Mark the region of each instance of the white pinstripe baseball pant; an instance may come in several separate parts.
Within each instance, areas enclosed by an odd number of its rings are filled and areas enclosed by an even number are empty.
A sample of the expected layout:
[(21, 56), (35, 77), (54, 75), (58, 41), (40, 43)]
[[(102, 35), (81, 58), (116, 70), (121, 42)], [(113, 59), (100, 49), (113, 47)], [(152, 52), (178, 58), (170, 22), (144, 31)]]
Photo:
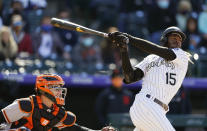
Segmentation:
[(136, 127), (134, 131), (175, 131), (175, 130), (169, 121), (166, 116), (167, 111), (164, 110), (161, 106), (156, 103), (151, 99), (147, 98), (145, 94), (137, 94), (134, 102), (131, 108), (130, 109), (130, 116), (132, 121), (135, 126)]

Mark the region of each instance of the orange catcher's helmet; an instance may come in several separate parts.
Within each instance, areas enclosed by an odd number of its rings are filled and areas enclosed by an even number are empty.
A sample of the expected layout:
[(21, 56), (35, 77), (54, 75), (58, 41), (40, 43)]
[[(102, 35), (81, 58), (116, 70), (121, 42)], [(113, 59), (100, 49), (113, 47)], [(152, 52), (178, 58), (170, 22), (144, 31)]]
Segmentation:
[(54, 102), (59, 105), (65, 105), (65, 98), (67, 93), (67, 89), (62, 87), (65, 85), (63, 84), (65, 84), (63, 80), (59, 75), (49, 74), (45, 74), (37, 76), (36, 81), (36, 85), (35, 89), (38, 95), (42, 94), (43, 95), (47, 97)]

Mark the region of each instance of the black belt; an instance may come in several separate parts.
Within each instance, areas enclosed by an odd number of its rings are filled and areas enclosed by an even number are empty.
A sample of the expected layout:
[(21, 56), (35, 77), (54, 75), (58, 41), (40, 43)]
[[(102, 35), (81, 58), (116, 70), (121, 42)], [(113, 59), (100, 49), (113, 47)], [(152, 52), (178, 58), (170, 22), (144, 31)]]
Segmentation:
[[(153, 101), (158, 104), (163, 108), (164, 108), (165, 111), (168, 111), (168, 106), (156, 98), (155, 97)], [(147, 98), (151, 98), (151, 95), (147, 94), (146, 96)]]

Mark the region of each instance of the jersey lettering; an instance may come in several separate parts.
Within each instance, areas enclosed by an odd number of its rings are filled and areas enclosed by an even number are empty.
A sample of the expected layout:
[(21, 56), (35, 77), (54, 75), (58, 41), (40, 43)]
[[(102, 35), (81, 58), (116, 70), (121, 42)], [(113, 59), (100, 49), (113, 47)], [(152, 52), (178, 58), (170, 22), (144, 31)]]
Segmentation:
[(170, 68), (172, 71), (175, 67), (175, 66), (173, 62), (167, 61), (162, 58), (159, 59), (151, 62), (147, 65), (146, 69), (147, 73), (152, 67), (159, 67), (163, 65)]

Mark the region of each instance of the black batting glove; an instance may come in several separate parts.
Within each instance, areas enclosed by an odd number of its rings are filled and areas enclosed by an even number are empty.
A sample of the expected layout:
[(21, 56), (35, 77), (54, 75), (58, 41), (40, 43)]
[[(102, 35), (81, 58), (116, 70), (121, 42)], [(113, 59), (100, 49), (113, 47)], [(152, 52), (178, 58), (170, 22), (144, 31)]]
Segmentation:
[[(128, 43), (128, 34), (126, 33), (116, 31), (116, 32), (109, 33), (108, 36), (109, 38), (113, 43), (122, 42)], [(120, 36), (121, 34), (122, 38), (121, 40), (119, 36)], [(124, 36), (125, 36), (125, 37), (124, 38)]]
[(113, 46), (120, 49), (120, 51), (127, 51), (128, 47), (127, 45), (129, 41), (129, 38), (128, 38), (126, 33), (118, 32), (112, 32), (114, 33), (109, 33), (108, 36), (109, 40), (112, 42)]

